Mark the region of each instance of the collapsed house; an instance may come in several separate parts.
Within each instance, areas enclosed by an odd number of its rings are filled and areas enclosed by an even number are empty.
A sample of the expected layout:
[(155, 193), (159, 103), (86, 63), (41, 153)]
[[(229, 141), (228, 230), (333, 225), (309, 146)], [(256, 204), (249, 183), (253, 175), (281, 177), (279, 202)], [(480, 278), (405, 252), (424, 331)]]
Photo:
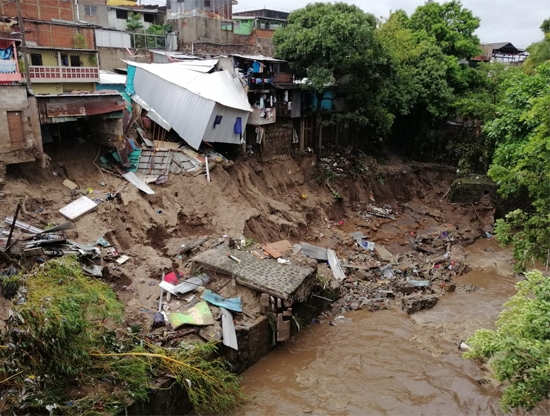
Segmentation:
[(147, 111), (150, 118), (166, 130), (173, 130), (194, 149), (198, 149), (202, 142), (238, 144), (242, 143), (246, 124), (252, 109), (239, 79), (228, 71), (208, 73), (190, 69), (188, 63), (146, 64), (128, 62), (127, 92), (135, 103)]

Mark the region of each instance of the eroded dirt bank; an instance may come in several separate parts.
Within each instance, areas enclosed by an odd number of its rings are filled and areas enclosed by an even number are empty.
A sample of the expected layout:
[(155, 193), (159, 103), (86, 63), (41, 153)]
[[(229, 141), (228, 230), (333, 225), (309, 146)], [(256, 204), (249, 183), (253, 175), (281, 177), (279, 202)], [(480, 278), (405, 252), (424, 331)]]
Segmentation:
[[(400, 261), (415, 247), (421, 255), (421, 264), (446, 264), (447, 259), (434, 259), (450, 251), (450, 241), (455, 248), (469, 245), (484, 234), (483, 229), (490, 223), (493, 209), (489, 200), (477, 206), (451, 204), (445, 197), (456, 172), (450, 167), (427, 164), (410, 165), (398, 160), (390, 160), (382, 165), (369, 157), (343, 152), (317, 162), (312, 156), (275, 156), (217, 164), (211, 168), (211, 183), (202, 175), (172, 175), (164, 185), (152, 185), (156, 195), (145, 195), (121, 178), (100, 172), (92, 163), (98, 155), (98, 148), (91, 146), (65, 150), (53, 156), (50, 169), (42, 170), (32, 165), (9, 168), (5, 186), (0, 195), (0, 217), (13, 215), (18, 200), (24, 204), (20, 220), (43, 228), (66, 221), (57, 211), (81, 195), (62, 185), (64, 179), (70, 179), (91, 198), (101, 200), (98, 208), (75, 221), (76, 228), (66, 232), (66, 237), (84, 244), (94, 244), (101, 236), (113, 244), (120, 253), (130, 256), (130, 260), (121, 265), (111, 262), (104, 263), (103, 278), (110, 284), (126, 307), (124, 326), (140, 323), (146, 332), (151, 325), (152, 315), (158, 304), (158, 285), (163, 272), (186, 269), (193, 255), (233, 237), (243, 236), (261, 243), (286, 239), (293, 243), (306, 242), (333, 249), (344, 262), (368, 264), (371, 254), (362, 252), (349, 233), (360, 231), (377, 246), (383, 246)], [(362, 271), (350, 270), (344, 284), (349, 301), (344, 296), (333, 313), (354, 308), (355, 287), (370, 279), (359, 276)], [(180, 255), (181, 247), (205, 236), (209, 238), (197, 251)], [(259, 312), (256, 296), (243, 297), (243, 304), (255, 316)], [(0, 318), (6, 318), (10, 304), (2, 300)], [(318, 273), (327, 276), (332, 272), (321, 262)], [(437, 280), (437, 290), (444, 295), (445, 279)], [(414, 257), (407, 267), (414, 271), (419, 257)], [(107, 193), (116, 193), (114, 200), (106, 200)], [(237, 294), (229, 291), (221, 294), (227, 297)], [(37, 259), (27, 258), (28, 267)], [(459, 283), (459, 292), (468, 287)], [(458, 253), (463, 261), (465, 253)]]

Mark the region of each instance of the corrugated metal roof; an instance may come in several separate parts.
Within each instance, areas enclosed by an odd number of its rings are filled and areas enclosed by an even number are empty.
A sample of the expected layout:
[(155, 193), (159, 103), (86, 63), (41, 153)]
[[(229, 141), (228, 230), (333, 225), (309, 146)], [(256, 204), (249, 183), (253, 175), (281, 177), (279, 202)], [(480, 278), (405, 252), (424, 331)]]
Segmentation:
[[(184, 69), (179, 63), (169, 64), (137, 64), (133, 62), (127, 63), (136, 66), (134, 85), (136, 94), (133, 98), (136, 102), (143, 103), (143, 107), (156, 112), (194, 149), (198, 149), (202, 141), (220, 142), (240, 144), (240, 135), (234, 133), (236, 118), (240, 116), (243, 129), (246, 124), (251, 110), (247, 97), (238, 79), (234, 80), (228, 72), (224, 71), (211, 74), (204, 74)], [(221, 116), (220, 123), (214, 125), (215, 116)]]
[(248, 55), (233, 54), (229, 55), (232, 56), (250, 60), (264, 61), (271, 62), (286, 62), (286, 61), (278, 59), (272, 57), (268, 57), (261, 55)]
[[(239, 88), (234, 79), (228, 71), (220, 71), (209, 74), (202, 74), (188, 69), (185, 62), (172, 63), (168, 64), (147, 64), (132, 62), (127, 62), (128, 64), (144, 70), (175, 85), (183, 88), (206, 99), (214, 101), (225, 106), (250, 112), (252, 111), (250, 104), (242, 86)], [(138, 94), (147, 101), (139, 92)]]
[(88, 52), (98, 52), (98, 50), (94, 49), (82, 49), (72, 48), (52, 47), (48, 46), (48, 47), (44, 46), (40, 46), (36, 45), (36, 46), (27, 45), (27, 49), (40, 50), (54, 50), (67, 51)]
[(125, 84), (126, 80), (126, 75), (117, 74), (113, 72), (106, 71), (100, 70), (99, 80), (98, 84)]

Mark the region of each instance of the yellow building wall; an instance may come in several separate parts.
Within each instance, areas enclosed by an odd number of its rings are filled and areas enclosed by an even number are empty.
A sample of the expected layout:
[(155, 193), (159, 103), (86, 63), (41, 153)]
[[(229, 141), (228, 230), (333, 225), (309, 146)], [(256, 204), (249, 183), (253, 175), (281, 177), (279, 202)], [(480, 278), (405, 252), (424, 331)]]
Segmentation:
[(43, 66), (58, 66), (57, 56), (56, 55), (55, 51), (40, 50), (40, 51), (36, 50), (31, 52), (33, 53), (38, 53), (42, 55), (42, 62)]
[(95, 87), (94, 83), (88, 83), (90, 82), (82, 83), (36, 83), (32, 82), (32, 87), (34, 94), (39, 95), (57, 95), (66, 93), (70, 93), (73, 91), (94, 91)]
[[(61, 54), (67, 54), (69, 61), (69, 67), (70, 65), (70, 56), (79, 56), (81, 63), (83, 67), (98, 67), (97, 60), (96, 58), (94, 62), (95, 53), (85, 53), (74, 51), (60, 51)], [(36, 54), (41, 54), (43, 66), (58, 66), (57, 51), (43, 50), (31, 50), (30, 54), (31, 53)], [(29, 54), (29, 65), (31, 61)], [(92, 61), (89, 61), (91, 57)]]
[(63, 93), (62, 83), (36, 83), (32, 82), (32, 90), (35, 95), (56, 95)]
[(63, 92), (65, 93), (69, 93), (72, 91), (79, 91), (83, 90), (90, 91), (94, 91), (95, 87), (94, 83), (64, 83), (62, 84)]

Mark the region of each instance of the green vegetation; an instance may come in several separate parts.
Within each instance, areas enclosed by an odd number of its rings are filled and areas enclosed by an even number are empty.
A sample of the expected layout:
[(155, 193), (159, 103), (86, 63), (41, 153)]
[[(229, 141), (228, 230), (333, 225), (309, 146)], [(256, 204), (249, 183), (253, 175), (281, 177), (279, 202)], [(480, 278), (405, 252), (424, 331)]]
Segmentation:
[[(133, 402), (146, 401), (156, 378), (168, 375), (185, 391), (197, 412), (220, 413), (229, 411), (243, 400), (238, 377), (229, 371), (223, 360), (216, 356), (216, 344), (181, 344), (176, 348), (165, 349), (145, 342), (138, 335), (140, 325), (133, 325), (128, 331), (114, 330), (121, 320), (123, 307), (112, 290), (105, 283), (84, 275), (75, 257), (63, 257), (34, 268), (24, 281), (25, 289), (24, 300), (13, 306), (14, 316), (8, 321), (6, 330), (1, 334), (2, 346), (0, 350), (0, 410), (1, 414), (43, 411), (45, 406), (54, 404), (66, 414), (116, 413)], [(74, 385), (83, 393), (74, 394)]]
[(141, 32), (142, 31), (144, 26), (141, 17), (142, 16), (138, 13), (130, 13), (126, 21), (126, 27), (127, 31), (135, 33), (137, 32)]
[(467, 342), (472, 349), (465, 354), (466, 358), (487, 360), (495, 378), (501, 382), (507, 382), (501, 401), (501, 409), (507, 413), (516, 408), (531, 410), (541, 401), (550, 398), (550, 280), (539, 271), (527, 273), (526, 279), (517, 284), (518, 293), (505, 304), (506, 308), (499, 316), (496, 330), (479, 329)]
[(531, 201), (530, 212), (518, 209), (508, 214), (505, 219), (497, 220), (496, 234), (499, 241), (505, 245), (513, 245), (518, 269), (523, 270), (530, 259), (546, 261), (550, 252), (550, 172), (547, 167), (550, 157), (550, 69), (550, 63), (539, 67), (533, 76), (520, 72), (506, 82), (506, 89), (504, 97), (497, 107), (497, 117), (487, 122), (484, 127), (484, 132), (495, 144), (496, 148), (488, 174), (499, 186), (499, 192), (505, 197), (518, 195), (522, 190), (526, 190)]
[(73, 43), (75, 49), (85, 49), (87, 48), (87, 44), (85, 36), (82, 34), (79, 33), (74, 36)]

